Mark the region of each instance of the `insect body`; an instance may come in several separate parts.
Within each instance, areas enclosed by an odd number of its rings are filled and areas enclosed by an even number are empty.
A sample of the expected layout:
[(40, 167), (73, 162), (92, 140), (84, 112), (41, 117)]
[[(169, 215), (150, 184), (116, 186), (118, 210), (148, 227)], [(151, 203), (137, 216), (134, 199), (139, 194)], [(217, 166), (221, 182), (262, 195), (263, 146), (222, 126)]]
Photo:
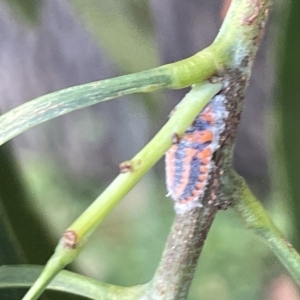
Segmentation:
[(166, 165), (166, 182), (168, 193), (175, 201), (175, 208), (179, 213), (182, 209), (185, 211), (197, 206), (201, 206), (201, 198), (204, 194), (210, 176), (210, 172), (214, 163), (213, 158), (213, 153), (219, 148), (220, 136), (225, 127), (224, 119), (228, 114), (225, 107), (225, 100), (223, 95), (216, 95), (204, 109), (196, 118), (193, 123), (186, 131), (180, 142), (174, 145), (167, 151), (165, 159)]

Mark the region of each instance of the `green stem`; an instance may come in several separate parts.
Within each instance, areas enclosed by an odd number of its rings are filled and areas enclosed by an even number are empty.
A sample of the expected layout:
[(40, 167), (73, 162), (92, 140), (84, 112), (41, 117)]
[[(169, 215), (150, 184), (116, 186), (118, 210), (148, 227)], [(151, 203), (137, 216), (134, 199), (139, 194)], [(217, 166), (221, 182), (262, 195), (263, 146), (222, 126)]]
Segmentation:
[(237, 179), (241, 187), (239, 196), (234, 207), (237, 213), (247, 227), (255, 232), (259, 236), (260, 236), (282, 263), (299, 285), (300, 285), (300, 256), (290, 243), (286, 239), (284, 236), (272, 221), (260, 203), (251, 192), (242, 178)]
[(164, 154), (172, 144), (172, 137), (175, 133), (181, 137), (186, 129), (212, 97), (221, 89), (221, 84), (217, 84), (203, 83), (204, 84), (195, 85), (178, 106), (170, 119), (165, 125), (149, 143), (130, 161), (124, 163), (128, 168), (128, 172), (120, 174), (111, 184), (67, 230), (76, 232), (77, 236), (77, 241), (80, 242), (82, 238), (90, 234), (98, 225), (101, 221), (111, 210), (129, 191), (139, 180)]
[(41, 274), (35, 282), (31, 289), (26, 294), (23, 298), (23, 300), (38, 299), (41, 294), (46, 288), (47, 286), (58, 273), (68, 264), (75, 260), (80, 250), (79, 247), (75, 249), (70, 250), (64, 247), (62, 239), (56, 248), (54, 253), (47, 263), (43, 270)]
[(171, 118), (152, 140), (130, 161), (123, 163), (125, 173), (120, 174), (107, 188), (67, 230), (58, 245), (54, 254), (49, 260), (42, 273), (23, 300), (33, 300), (38, 298), (48, 284), (54, 277), (57, 273), (76, 258), (83, 246), (86, 239), (94, 230), (102, 220), (112, 209), (130, 190), (138, 181), (161, 157), (172, 144), (172, 137), (175, 133), (181, 136), (197, 115), (214, 95), (221, 89), (221, 84), (211, 84), (206, 82), (195, 86), (191, 90), (177, 107)]

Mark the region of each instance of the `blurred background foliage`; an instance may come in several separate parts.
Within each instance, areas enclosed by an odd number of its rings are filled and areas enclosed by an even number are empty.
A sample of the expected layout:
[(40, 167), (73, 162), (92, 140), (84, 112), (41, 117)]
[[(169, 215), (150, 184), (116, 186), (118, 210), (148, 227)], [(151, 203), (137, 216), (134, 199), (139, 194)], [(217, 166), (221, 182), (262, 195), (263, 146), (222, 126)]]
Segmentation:
[[(141, 70), (186, 57), (207, 46), (214, 38), (222, 21), (222, 7), (229, 1), (192, 0), (188, 1), (166, 0), (92, 0), (86, 1), (68, 0), (0, 0), (0, 7), (0, 67), (0, 106), (3, 112), (40, 95), (74, 85)], [(167, 115), (180, 99), (185, 91), (170, 91), (151, 95), (138, 95), (108, 102), (61, 117), (31, 130), (16, 138), (11, 145), (1, 148), (0, 157), (1, 180), (0, 185), (1, 212), (0, 259), (1, 264), (27, 263), (44, 264), (52, 251), (56, 242), (66, 227), (78, 216), (118, 173), (118, 163), (135, 155), (167, 119)], [(299, 175), (298, 100), (299, 41), (297, 16), (300, 12), (300, 3), (296, 1), (277, 1), (255, 64), (253, 74), (246, 97), (245, 106), (235, 150), (235, 167), (247, 180), (253, 190), (269, 209), (275, 221), (300, 250), (298, 209)], [(174, 215), (171, 200), (165, 198), (164, 167), (163, 159), (128, 195), (96, 231), (72, 269), (103, 281), (126, 286), (145, 282), (150, 280), (157, 265)], [(296, 289), (281, 265), (266, 246), (242, 226), (232, 210), (218, 213), (206, 242), (189, 296), (189, 300), (280, 299), (291, 300), (300, 299)], [(0, 291), (0, 299), (20, 299), (19, 294)]]

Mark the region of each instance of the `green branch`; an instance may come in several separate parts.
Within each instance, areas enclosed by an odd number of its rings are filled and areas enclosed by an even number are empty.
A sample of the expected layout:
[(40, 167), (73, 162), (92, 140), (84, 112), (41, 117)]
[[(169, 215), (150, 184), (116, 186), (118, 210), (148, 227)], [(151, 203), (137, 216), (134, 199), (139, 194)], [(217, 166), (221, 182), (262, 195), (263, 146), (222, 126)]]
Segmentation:
[(182, 135), (197, 115), (214, 95), (221, 89), (221, 85), (217, 84), (203, 83), (204, 84), (195, 85), (178, 106), (170, 119), (158, 133), (132, 160), (121, 164), (121, 173), (111, 184), (87, 209), (66, 231), (59, 243), (53, 255), (49, 260), (40, 276), (23, 300), (37, 299), (47, 285), (54, 277), (57, 273), (76, 258), (82, 249), (87, 238), (98, 225), (101, 221), (112, 209), (129, 191), (138, 181), (161, 157), (172, 144), (172, 136), (175, 134)]
[(234, 208), (238, 215), (246, 226), (248, 228), (254, 231), (270, 248), (289, 272), (296, 282), (300, 285), (300, 256), (290, 243), (289, 243), (284, 236), (272, 221), (260, 203), (251, 192), (242, 178), (236, 175), (236, 185), (239, 191), (237, 195), (236, 202)]

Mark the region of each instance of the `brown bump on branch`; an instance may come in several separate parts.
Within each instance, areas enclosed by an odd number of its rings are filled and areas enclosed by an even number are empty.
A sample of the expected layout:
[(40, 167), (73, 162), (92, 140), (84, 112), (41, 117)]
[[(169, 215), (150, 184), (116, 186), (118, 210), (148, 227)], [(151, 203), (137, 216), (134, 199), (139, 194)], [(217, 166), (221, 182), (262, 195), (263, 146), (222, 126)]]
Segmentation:
[(77, 236), (76, 232), (72, 230), (67, 230), (63, 235), (63, 244), (64, 248), (75, 249), (77, 245)]
[(175, 144), (179, 144), (181, 140), (181, 138), (179, 134), (175, 133), (172, 135), (172, 144), (174, 145)]
[(132, 165), (130, 161), (126, 161), (119, 164), (120, 173), (125, 173), (132, 172), (133, 170), (133, 169)]

